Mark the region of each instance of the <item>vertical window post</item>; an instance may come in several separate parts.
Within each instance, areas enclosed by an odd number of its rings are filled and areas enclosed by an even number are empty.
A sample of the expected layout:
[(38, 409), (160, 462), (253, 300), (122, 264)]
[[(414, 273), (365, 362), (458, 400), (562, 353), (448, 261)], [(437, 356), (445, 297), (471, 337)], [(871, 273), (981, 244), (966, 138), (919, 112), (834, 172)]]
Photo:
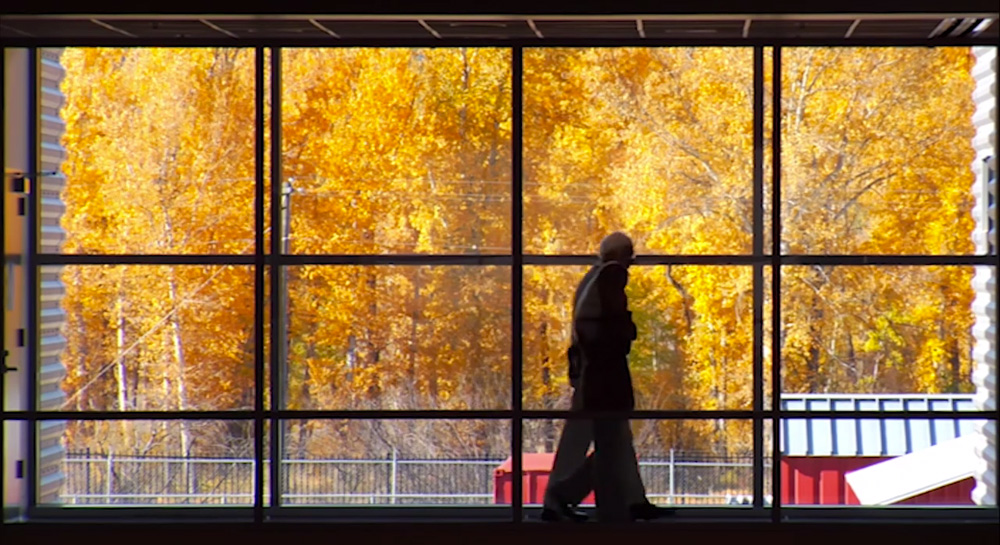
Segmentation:
[(264, 327), (265, 275), (264, 216), (265, 100), (265, 47), (255, 47), (255, 163), (254, 234), (255, 238), (254, 263), (254, 419), (254, 482), (253, 495), (254, 523), (261, 523), (264, 519), (264, 509), (263, 484), (266, 477), (264, 471), (264, 392), (265, 376)]
[[(28, 458), (27, 469), (26, 504), (29, 512), (36, 507), (39, 487), (38, 472), (39, 455), (38, 448), (38, 360), (39, 356), (38, 337), (39, 318), (38, 313), (39, 280), (38, 251), (38, 185), (37, 174), (32, 174), (27, 195), (27, 235), (26, 239), (27, 261), (27, 295), (25, 309), (27, 316), (27, 362), (26, 366), (28, 389), (26, 397), (28, 416), (27, 428)], [(31, 46), (28, 50), (28, 135), (28, 164), (33, 173), (40, 172), (39, 143), (39, 62), (39, 49)]]
[(781, 415), (781, 319), (780, 315), (781, 301), (780, 281), (781, 277), (781, 176), (781, 46), (774, 46), (772, 56), (772, 133), (771, 137), (772, 155), (771, 162), (772, 172), (771, 241), (771, 312), (772, 404), (772, 444), (773, 448), (772, 465), (772, 521), (778, 523), (781, 519)]
[(753, 74), (753, 143), (754, 147), (753, 164), (753, 256), (755, 260), (753, 271), (753, 413), (753, 508), (758, 509), (763, 507), (764, 444), (763, 411), (764, 382), (763, 349), (764, 266), (762, 261), (764, 240), (764, 185), (763, 180), (764, 142), (763, 136), (764, 120), (764, 47), (759, 45), (754, 47)]
[(284, 268), (282, 249), (282, 224), (281, 143), (281, 48), (271, 47), (270, 95), (271, 99), (270, 126), (271, 135), (270, 146), (270, 191), (271, 217), (270, 256), (271, 260), (270, 293), (271, 338), (270, 369), (270, 507), (274, 509), (280, 506), (280, 471), (282, 460), (282, 423), (277, 417), (277, 411), (284, 409), (283, 371), (286, 367), (284, 344), (286, 334), (284, 304), (286, 294), (282, 293)]
[(522, 477), (523, 457), (522, 387), (523, 373), (522, 351), (523, 287), (523, 246), (522, 242), (523, 174), (523, 47), (519, 45), (512, 48), (512, 149), (511, 250), (512, 254), (511, 329), (511, 358), (512, 368), (511, 397), (512, 418), (511, 427), (512, 471), (511, 505), (513, 521), (517, 523), (522, 520), (523, 481)]

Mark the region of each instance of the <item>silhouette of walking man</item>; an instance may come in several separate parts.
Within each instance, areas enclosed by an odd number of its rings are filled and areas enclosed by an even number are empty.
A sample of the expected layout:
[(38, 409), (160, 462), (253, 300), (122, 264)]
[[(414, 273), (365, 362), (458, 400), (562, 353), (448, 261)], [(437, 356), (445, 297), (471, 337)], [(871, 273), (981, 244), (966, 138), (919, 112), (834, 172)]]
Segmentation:
[[(628, 279), (628, 269), (634, 260), (632, 240), (626, 235), (616, 231), (604, 238), (599, 246), (599, 262), (586, 273), (575, 292), (572, 332), (573, 342), (568, 352), (570, 381), (574, 390), (570, 410), (613, 411), (634, 411), (634, 396), (627, 358), (638, 332), (629, 312), (625, 289)], [(649, 503), (639, 472), (628, 418), (568, 419), (563, 428), (545, 495), (542, 519), (548, 521), (567, 519), (579, 522), (588, 518), (575, 508), (593, 488), (595, 492), (599, 522), (614, 522), (655, 518), (674, 512)], [(593, 440), (595, 450), (588, 456), (587, 451)]]

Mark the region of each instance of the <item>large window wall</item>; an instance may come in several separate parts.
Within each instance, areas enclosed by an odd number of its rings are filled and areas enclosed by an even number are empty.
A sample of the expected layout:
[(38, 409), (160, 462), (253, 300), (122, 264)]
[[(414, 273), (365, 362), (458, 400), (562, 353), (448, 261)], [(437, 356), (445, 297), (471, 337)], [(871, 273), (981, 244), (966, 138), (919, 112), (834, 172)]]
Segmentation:
[[(58, 394), (39, 390), (50, 370), (34, 369), (28, 379), (29, 407), (7, 407), (3, 429), (27, 436), (31, 512), (39, 516), (93, 515), (86, 507), (116, 505), (211, 507), (260, 521), (321, 511), (324, 516), (462, 517), (532, 520), (571, 395), (566, 374), (572, 294), (604, 235), (619, 229), (633, 236), (638, 256), (627, 288), (640, 335), (629, 358), (638, 401), (632, 428), (650, 500), (680, 507), (714, 507), (720, 517), (795, 518), (811, 505), (884, 505), (972, 506), (971, 495), (928, 493), (874, 471), (853, 475), (874, 460), (920, 463), (920, 452), (971, 436), (997, 413), (974, 405), (977, 343), (975, 274), (996, 275), (996, 249), (976, 250), (977, 204), (984, 199), (975, 168), (975, 58), (969, 47), (756, 47), (70, 48), (61, 52), (63, 103), (45, 114), (65, 121), (62, 193), (62, 246), (54, 252), (31, 241), (28, 276), (35, 302), (28, 319), (29, 359), (56, 353), (65, 371)], [(62, 462), (44, 466), (46, 428), (64, 422)], [(52, 303), (66, 316), (56, 348), (38, 337)], [(57, 467), (63, 479), (59, 494), (36, 494), (47, 478), (41, 467)], [(853, 489), (834, 500), (804, 492), (813, 482)], [(925, 511), (946, 516), (995, 517), (995, 504), (972, 510)], [(27, 223), (38, 234), (43, 196), (30, 193)], [(895, 501), (868, 499), (872, 490), (904, 489)]]

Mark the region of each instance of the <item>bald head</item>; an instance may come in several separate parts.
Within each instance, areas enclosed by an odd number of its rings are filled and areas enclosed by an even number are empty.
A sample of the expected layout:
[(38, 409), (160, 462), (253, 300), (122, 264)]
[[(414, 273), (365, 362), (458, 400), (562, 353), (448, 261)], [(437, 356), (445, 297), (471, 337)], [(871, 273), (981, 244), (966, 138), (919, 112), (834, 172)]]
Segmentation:
[(619, 232), (614, 232), (604, 238), (601, 242), (599, 248), (599, 255), (601, 262), (613, 261), (617, 261), (626, 265), (631, 264), (633, 257), (633, 244), (631, 239), (623, 233)]

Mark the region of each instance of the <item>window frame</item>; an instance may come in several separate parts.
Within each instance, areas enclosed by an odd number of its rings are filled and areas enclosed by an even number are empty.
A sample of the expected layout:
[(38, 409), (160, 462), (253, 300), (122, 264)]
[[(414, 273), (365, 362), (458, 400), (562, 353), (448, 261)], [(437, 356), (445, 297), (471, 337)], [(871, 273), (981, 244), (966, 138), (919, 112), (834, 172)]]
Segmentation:
[[(684, 508), (676, 520), (750, 520), (773, 523), (824, 520), (869, 520), (911, 522), (914, 518), (953, 521), (995, 521), (998, 507), (841, 507), (781, 506), (781, 442), (774, 439), (771, 453), (764, 452), (765, 425), (770, 424), (771, 438), (778, 438), (782, 419), (791, 413), (781, 408), (781, 357), (777, 350), (771, 370), (771, 409), (764, 409), (764, 342), (779, 347), (781, 305), (772, 305), (770, 316), (764, 316), (765, 282), (769, 279), (772, 298), (780, 302), (782, 265), (978, 265), (998, 267), (996, 249), (981, 255), (784, 255), (781, 251), (781, 206), (771, 206), (770, 247), (765, 249), (764, 92), (765, 49), (772, 50), (772, 82), (781, 82), (781, 48), (801, 46), (848, 47), (955, 45), (993, 45), (982, 39), (939, 39), (934, 41), (777, 39), (755, 40), (545, 40), (359, 40), (334, 43), (324, 40), (253, 40), (234, 45), (233, 41), (139, 40), (125, 38), (48, 43), (25, 39), (32, 61), (30, 104), (30, 163), (38, 167), (40, 147), (38, 49), (49, 46), (206, 47), (252, 47), (255, 51), (255, 252), (251, 255), (76, 255), (41, 253), (38, 246), (40, 198), (36, 191), (28, 192), (28, 410), (2, 412), (2, 421), (26, 420), (29, 455), (26, 471), (29, 519), (102, 518), (121, 520), (172, 518), (250, 520), (257, 524), (290, 519), (361, 520), (423, 517), (523, 523), (536, 509), (522, 505), (523, 479), (512, 479), (513, 504), (484, 507), (314, 507), (282, 506), (280, 464), (271, 464), (266, 476), (263, 459), (280, 460), (282, 421), (294, 418), (482, 418), (507, 420), (510, 424), (512, 472), (522, 474), (523, 423), (526, 419), (566, 417), (566, 412), (522, 409), (523, 356), (522, 352), (524, 265), (589, 265), (592, 256), (524, 254), (523, 249), (523, 52), (530, 47), (669, 47), (712, 46), (753, 47), (753, 90), (753, 253), (745, 255), (638, 255), (635, 265), (752, 265), (754, 298), (753, 409), (736, 411), (637, 411), (632, 418), (747, 418), (753, 421), (754, 464), (753, 468), (754, 504), (746, 507)], [(487, 264), (511, 267), (511, 409), (484, 411), (391, 411), (288, 410), (264, 406), (264, 342), (255, 342), (254, 410), (111, 412), (41, 411), (38, 407), (38, 307), (40, 266), (77, 264), (253, 264), (255, 279), (255, 338), (264, 339), (265, 270), (304, 264), (368, 264)], [(266, 248), (264, 235), (265, 213), (277, 233), (282, 226), (281, 113), (281, 49), (311, 45), (326, 48), (359, 47), (498, 47), (511, 49), (512, 178), (511, 183), (511, 253), (477, 256), (451, 254), (309, 255), (283, 253), (280, 237), (272, 236)], [(137, 420), (154, 418), (163, 420), (220, 418), (254, 421), (255, 499), (252, 507), (138, 507), (113, 510), (37, 505), (38, 424), (45, 421), (72, 419)], [(781, 84), (774, 84), (771, 91), (771, 195), (773, 202), (781, 202)], [(281, 274), (270, 275), (271, 346), (283, 346), (282, 306), (287, 295), (281, 288)], [(280, 400), (282, 381), (279, 349), (269, 354), (270, 400)], [(934, 412), (935, 417), (998, 419), (1000, 411)], [(771, 456), (773, 505), (764, 506), (764, 456)], [(812, 419), (858, 416), (843, 412), (827, 411), (800, 415)], [(892, 414), (893, 419), (927, 418), (927, 413), (904, 411)], [(270, 171), (264, 172), (265, 130), (270, 134)], [(270, 183), (270, 211), (263, 207), (265, 186)], [(265, 92), (270, 92), (271, 115), (265, 119)], [(264, 452), (264, 427), (269, 422), (269, 452)], [(771, 319), (771, 339), (764, 338), (764, 323)], [(272, 483), (268, 499), (264, 493), (265, 477)], [(17, 47), (17, 40), (5, 41), (4, 47)], [(270, 69), (270, 80), (265, 82), (265, 67)]]

